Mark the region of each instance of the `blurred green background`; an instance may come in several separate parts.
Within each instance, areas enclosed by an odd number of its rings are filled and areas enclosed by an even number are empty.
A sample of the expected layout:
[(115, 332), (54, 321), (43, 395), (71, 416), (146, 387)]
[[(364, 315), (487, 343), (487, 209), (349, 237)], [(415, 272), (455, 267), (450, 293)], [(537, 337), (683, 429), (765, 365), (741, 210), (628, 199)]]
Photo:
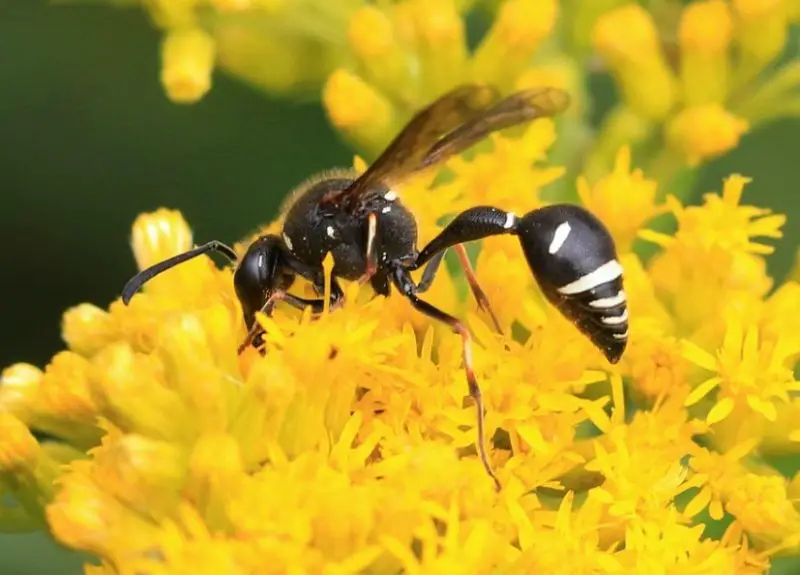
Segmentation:
[[(342, 145), (317, 104), (279, 101), (217, 73), (213, 91), (197, 106), (177, 106), (166, 100), (159, 83), (158, 36), (140, 11), (81, 5), (49, 6), (38, 0), (0, 0), (0, 199), (0, 303), (4, 325), (0, 367), (21, 360), (42, 366), (62, 345), (58, 328), (63, 309), (86, 300), (105, 307), (135, 270), (128, 244), (129, 226), (138, 213), (161, 206), (181, 208), (200, 240), (215, 238), (233, 242), (270, 218), (285, 193), (311, 172), (337, 165), (350, 165), (353, 152)], [(746, 137), (740, 149), (705, 168), (694, 193), (719, 189), (722, 177), (734, 171), (753, 177), (744, 199), (789, 214), (787, 233), (771, 263), (773, 274), (782, 279), (791, 264), (800, 239), (800, 120), (772, 125)], [(79, 558), (60, 550), (38, 535), (0, 535), (0, 575), (79, 573)]]

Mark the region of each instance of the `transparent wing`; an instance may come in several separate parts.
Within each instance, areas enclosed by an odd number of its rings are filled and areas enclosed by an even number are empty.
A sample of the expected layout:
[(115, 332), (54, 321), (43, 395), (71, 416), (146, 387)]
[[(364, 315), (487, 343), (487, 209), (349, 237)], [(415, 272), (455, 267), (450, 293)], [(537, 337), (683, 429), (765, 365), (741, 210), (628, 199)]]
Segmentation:
[(414, 117), (374, 163), (349, 187), (328, 197), (324, 201), (344, 205), (351, 209), (371, 190), (378, 186), (390, 186), (421, 170), (432, 167), (466, 150), (493, 132), (531, 121), (537, 118), (555, 115), (562, 112), (568, 107), (570, 99), (568, 93), (560, 89), (546, 87), (523, 90), (500, 100), (498, 91), (491, 86), (468, 85), (457, 88), (441, 97)]
[(531, 121), (538, 118), (557, 115), (568, 107), (570, 100), (568, 93), (559, 89), (546, 87), (527, 90), (515, 93), (503, 99), (483, 114), (464, 123), (435, 143), (423, 158), (421, 168), (426, 168), (442, 162), (448, 158), (463, 152), (493, 132)]
[(434, 144), (459, 126), (478, 117), (499, 100), (499, 93), (494, 87), (483, 85), (463, 85), (445, 94), (415, 115), (371, 166), (348, 188), (324, 198), (325, 202), (354, 206), (362, 196), (375, 187), (381, 185), (387, 186), (404, 179), (423, 168), (423, 159)]

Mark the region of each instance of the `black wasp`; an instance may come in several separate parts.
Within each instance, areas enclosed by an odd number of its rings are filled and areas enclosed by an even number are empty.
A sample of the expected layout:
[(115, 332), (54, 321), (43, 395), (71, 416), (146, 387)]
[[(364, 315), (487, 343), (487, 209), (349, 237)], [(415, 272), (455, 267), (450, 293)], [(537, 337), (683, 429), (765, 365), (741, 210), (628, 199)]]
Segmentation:
[[(392, 285), (421, 313), (447, 324), (462, 337), (464, 364), (469, 391), (477, 407), (477, 449), (483, 465), (499, 489), (500, 485), (487, 459), (484, 436), (484, 410), (480, 390), (473, 368), (470, 333), (461, 321), (418, 297), (430, 286), (448, 247), (457, 250), (473, 293), (481, 307), (490, 311), (460, 244), (494, 235), (509, 234), (517, 236), (529, 266), (546, 298), (601, 350), (610, 363), (617, 363), (627, 345), (628, 329), (626, 298), (615, 246), (602, 222), (577, 205), (559, 204), (540, 208), (521, 216), (490, 206), (473, 207), (457, 215), (430, 243), (418, 251), (416, 219), (402, 204), (394, 187), (413, 174), (433, 167), (473, 146), (492, 132), (562, 112), (569, 105), (568, 93), (554, 88), (529, 89), (503, 97), (491, 86), (466, 84), (446, 94), (415, 115), (378, 158), (361, 176), (343, 169), (318, 175), (300, 186), (286, 212), (281, 234), (257, 237), (240, 260), (232, 248), (215, 240), (156, 264), (133, 277), (124, 288), (122, 298), (126, 304), (146, 281), (167, 269), (207, 252), (220, 252), (236, 265), (233, 280), (249, 334), (241, 349), (260, 341), (255, 312), (270, 313), (278, 301), (319, 313), (323, 311), (323, 299), (305, 299), (287, 292), (298, 274), (309, 281), (320, 298), (324, 293), (323, 259), (330, 251), (334, 258), (329, 305), (333, 308), (343, 300), (343, 292), (336, 278), (369, 282), (377, 294), (388, 296)], [(419, 284), (412, 278), (411, 272), (425, 267)]]

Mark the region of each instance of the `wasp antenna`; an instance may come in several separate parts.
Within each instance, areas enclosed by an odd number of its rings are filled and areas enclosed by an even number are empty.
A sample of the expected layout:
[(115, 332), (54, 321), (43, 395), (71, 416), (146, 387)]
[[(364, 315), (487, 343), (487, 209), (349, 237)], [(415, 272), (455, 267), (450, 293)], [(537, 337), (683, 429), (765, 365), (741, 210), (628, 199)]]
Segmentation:
[(162, 261), (141, 271), (129, 280), (123, 289), (121, 297), (124, 304), (128, 305), (133, 296), (140, 290), (142, 286), (154, 277), (165, 271), (182, 263), (206, 253), (213, 252), (217, 252), (222, 254), (232, 263), (237, 262), (237, 256), (234, 250), (226, 244), (216, 240), (213, 240), (207, 243)]

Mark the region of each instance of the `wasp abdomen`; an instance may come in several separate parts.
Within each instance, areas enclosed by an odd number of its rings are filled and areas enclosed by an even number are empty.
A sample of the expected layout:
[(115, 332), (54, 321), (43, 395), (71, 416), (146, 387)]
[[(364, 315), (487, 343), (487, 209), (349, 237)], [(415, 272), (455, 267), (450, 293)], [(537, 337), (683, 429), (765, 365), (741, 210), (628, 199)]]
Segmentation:
[(613, 240), (604, 225), (588, 211), (576, 205), (558, 204), (535, 210), (517, 220), (514, 230), (519, 237), (527, 262), (547, 299), (575, 324), (604, 354), (611, 363), (618, 361), (626, 346), (628, 335), (628, 313), (621, 268)]

